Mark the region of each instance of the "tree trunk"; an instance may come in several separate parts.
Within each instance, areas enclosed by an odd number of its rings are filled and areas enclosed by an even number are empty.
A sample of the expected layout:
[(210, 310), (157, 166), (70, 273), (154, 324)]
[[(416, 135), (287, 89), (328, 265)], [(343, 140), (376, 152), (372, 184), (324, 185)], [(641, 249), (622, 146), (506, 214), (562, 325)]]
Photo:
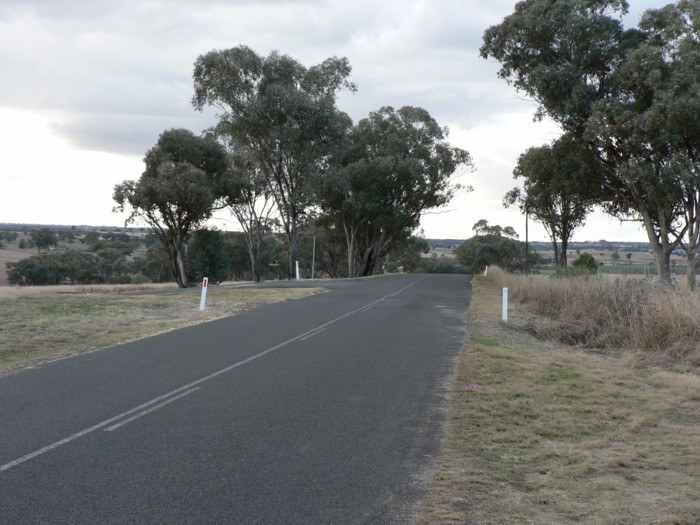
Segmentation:
[(186, 288), (188, 285), (186, 275), (186, 267), (183, 247), (170, 244), (168, 247), (171, 269), (173, 277), (179, 288)]
[(343, 222), (343, 226), (346, 239), (348, 270), (348, 277), (351, 278), (356, 277), (356, 235), (354, 227)]
[(696, 270), (695, 265), (696, 261), (697, 249), (688, 249), (687, 256), (687, 278), (688, 286), (690, 290), (695, 290), (696, 286)]
[(295, 268), (296, 263), (298, 259), (298, 231), (297, 227), (296, 220), (293, 219), (290, 225), (288, 236), (289, 250), (289, 280), (294, 279), (296, 275)]

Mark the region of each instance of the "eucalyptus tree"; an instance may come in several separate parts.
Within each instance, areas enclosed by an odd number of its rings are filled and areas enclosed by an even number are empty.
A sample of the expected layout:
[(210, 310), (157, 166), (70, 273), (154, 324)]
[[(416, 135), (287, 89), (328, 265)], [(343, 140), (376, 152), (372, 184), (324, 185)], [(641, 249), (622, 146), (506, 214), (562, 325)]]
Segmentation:
[(264, 245), (279, 222), (276, 217), (277, 212), (273, 196), (264, 176), (251, 151), (243, 145), (238, 144), (228, 133), (227, 126), (219, 124), (207, 133), (219, 141), (227, 151), (229, 162), (229, 168), (221, 182), (219, 198), (219, 206), (227, 208), (242, 230), (244, 237), (253, 280), (258, 283), (261, 279), (261, 259), (265, 249)]
[(346, 237), (349, 275), (373, 275), (380, 260), (393, 241), (409, 234), (418, 226), (421, 215), (427, 211), (447, 204), (460, 187), (452, 181), (455, 173), (472, 167), (471, 157), (467, 151), (452, 146), (447, 142), (448, 130), (440, 126), (425, 109), (407, 106), (396, 110), (390, 107), (384, 107), (358, 122), (349, 133), (346, 143), (342, 169), (338, 169), (325, 187), (321, 206), (341, 225)]
[(332, 57), (317, 65), (307, 68), (289, 56), (273, 52), (265, 58), (246, 46), (240, 46), (229, 49), (212, 51), (197, 58), (194, 68), (194, 96), (191, 103), (200, 111), (206, 106), (213, 106), (219, 109), (219, 127), (227, 132), (239, 147), (250, 153), (250, 158), (263, 176), (270, 192), (274, 196), (289, 246), (288, 272), (291, 278), (294, 262), (297, 258), (299, 225), (314, 202), (319, 180), (328, 169), (330, 158), (350, 123), (348, 118), (338, 111), (335, 104), (337, 92), (344, 88), (354, 91), (355, 87), (348, 79), (351, 69), (348, 59)]
[(29, 235), (38, 252), (47, 251), (52, 247), (58, 246), (59, 239), (55, 232), (48, 228), (40, 228), (42, 229), (32, 230)]
[(688, 262), (688, 279), (691, 287), (695, 286), (695, 259), (699, 247), (700, 225), (699, 205), (700, 201), (700, 3), (683, 0), (659, 9), (646, 11), (638, 25), (645, 35), (645, 41), (628, 53), (611, 83), (611, 95), (595, 104), (585, 137), (595, 140), (606, 158), (611, 159), (619, 166), (618, 174), (626, 189), (616, 205), (621, 211), (638, 218), (646, 229), (654, 255), (668, 275), (670, 255), (679, 245), (685, 250)]
[[(602, 207), (617, 218), (641, 221), (645, 228), (663, 280), (670, 280), (670, 255), (690, 230), (697, 231), (695, 168), (687, 169), (697, 156), (697, 112), (687, 112), (697, 104), (697, 40), (698, 3), (684, 0), (659, 10), (646, 11), (638, 29), (624, 30), (619, 19), (612, 16), (624, 14), (629, 6), (625, 0), (526, 0), (517, 4), (514, 13), (486, 31), (481, 53), (484, 58), (495, 57), (501, 64), (499, 75), (533, 98), (539, 105), (537, 117), (549, 116), (600, 159), (599, 184), (610, 193)], [(685, 212), (690, 223), (682, 221)]]
[(516, 179), (522, 179), (523, 188), (517, 187), (507, 193), (504, 199), (504, 206), (517, 205), (522, 211), (532, 217), (544, 227), (551, 241), (556, 265), (564, 268), (567, 264), (567, 255), (568, 243), (576, 229), (583, 225), (589, 212), (600, 197), (599, 192), (594, 182), (596, 177), (592, 171), (594, 164), (585, 162), (582, 157), (586, 153), (566, 136), (550, 145), (529, 148), (525, 153), (521, 154), (513, 173)]
[(127, 180), (115, 186), (113, 196), (116, 203), (115, 211), (131, 210), (125, 224), (141, 220), (148, 224), (168, 252), (172, 275), (180, 288), (188, 286), (185, 251), (188, 234), (209, 219), (220, 191), (221, 179), (228, 168), (225, 150), (215, 140), (199, 137), (184, 129), (170, 129), (161, 134), (156, 145), (146, 153), (144, 161), (146, 168), (138, 181)]
[(508, 271), (517, 271), (525, 268), (525, 243), (517, 240), (518, 236), (514, 229), (510, 226), (490, 225), (487, 220), (482, 219), (473, 225), (474, 236), (468, 239), (454, 250), (455, 255), (460, 263), (474, 273), (481, 272), (486, 266), (497, 265)]

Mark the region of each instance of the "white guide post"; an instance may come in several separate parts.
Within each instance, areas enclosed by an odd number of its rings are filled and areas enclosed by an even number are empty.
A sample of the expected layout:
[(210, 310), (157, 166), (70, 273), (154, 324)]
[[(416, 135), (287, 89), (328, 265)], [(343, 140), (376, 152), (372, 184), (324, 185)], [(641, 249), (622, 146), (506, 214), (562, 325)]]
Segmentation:
[(205, 309), (206, 296), (207, 292), (208, 283), (208, 279), (209, 278), (205, 277), (203, 279), (201, 297), (200, 304), (200, 308), (199, 306), (200, 311), (204, 311)]
[(295, 268), (296, 280), (298, 280), (300, 279), (299, 268), (299, 262), (297, 261), (295, 261)]
[(502, 321), (507, 323), (508, 319), (508, 288), (504, 287), (503, 289), (502, 298)]

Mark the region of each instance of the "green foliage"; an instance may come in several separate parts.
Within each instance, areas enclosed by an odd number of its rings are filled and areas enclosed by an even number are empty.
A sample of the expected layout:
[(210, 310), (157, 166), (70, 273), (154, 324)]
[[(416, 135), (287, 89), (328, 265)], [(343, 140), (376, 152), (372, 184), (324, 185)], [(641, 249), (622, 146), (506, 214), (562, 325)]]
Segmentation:
[(116, 284), (129, 282), (133, 267), (128, 263), (124, 254), (118, 251), (107, 249), (96, 254), (81, 252), (51, 253), (45, 253), (26, 258), (14, 263), (8, 263), (8, 280), (12, 285), (29, 286), (56, 285), (66, 282), (73, 284), (90, 284), (107, 283)]
[(148, 151), (145, 157), (146, 168), (139, 181), (127, 181), (115, 186), (113, 197), (118, 211), (131, 210), (127, 223), (140, 219), (146, 222), (166, 248), (170, 258), (171, 271), (179, 287), (188, 286), (184, 249), (190, 231), (196, 228), (211, 216), (212, 210), (221, 188), (221, 180), (227, 167), (226, 154), (223, 147), (210, 138), (201, 138), (184, 129), (172, 129), (162, 133), (155, 147)]
[(588, 213), (600, 197), (597, 174), (590, 167), (595, 164), (590, 159), (590, 155), (569, 135), (559, 139), (551, 145), (530, 148), (519, 157), (514, 173), (514, 178), (523, 179), (523, 189), (516, 188), (507, 193), (504, 200), (506, 206), (517, 204), (519, 208), (544, 226), (551, 240), (557, 266), (564, 267), (567, 263), (568, 242), (576, 229), (583, 225)]
[(455, 274), (464, 274), (469, 273), (469, 270), (461, 264), (457, 264), (453, 262), (445, 261), (437, 259), (423, 258), (422, 257), (414, 273)]
[(163, 245), (159, 243), (155, 243), (150, 246), (146, 253), (146, 257), (134, 259), (134, 273), (141, 276), (148, 282), (160, 283), (173, 281), (172, 272), (170, 268), (170, 261), (168, 252)]
[(18, 237), (18, 233), (16, 232), (7, 231), (3, 232), (0, 232), (0, 241), (4, 240), (10, 243), (14, 242), (17, 238)]
[[(700, 31), (697, 2), (684, 0), (645, 12), (637, 29), (627, 30), (612, 15), (626, 13), (627, 3), (623, 0), (527, 0), (517, 3), (512, 14), (485, 32), (481, 53), (484, 58), (493, 57), (501, 63), (499, 75), (536, 100), (539, 105), (537, 116), (548, 115), (562, 126), (563, 130), (595, 156), (597, 187), (605, 190), (599, 197), (602, 207), (615, 217), (643, 221), (656, 260), (660, 278), (670, 281), (670, 255), (679, 245), (686, 251), (691, 269), (700, 244), (700, 185), (696, 179), (700, 169)], [(688, 274), (692, 286), (695, 276)]]
[(189, 280), (196, 283), (201, 282), (204, 277), (208, 278), (210, 283), (216, 284), (230, 278), (229, 273), (231, 258), (226, 246), (223, 234), (216, 230), (202, 229), (194, 232), (188, 242), (187, 259), (188, 276)]
[(525, 266), (525, 243), (516, 240), (512, 237), (515, 232), (511, 227), (489, 226), (487, 221), (481, 220), (473, 226), (474, 231), (481, 232), (492, 232), (484, 234), (478, 234), (467, 240), (461, 245), (455, 249), (455, 255), (460, 263), (474, 273), (481, 272), (487, 266), (496, 265), (508, 271), (523, 271)]
[(384, 257), (387, 272), (393, 272), (399, 269), (406, 271), (410, 271), (414, 273), (421, 268), (422, 255), (428, 253), (430, 249), (428, 242), (421, 236), (410, 235), (402, 239), (398, 242), (393, 243), (391, 248)]
[(443, 128), (422, 108), (402, 107), (398, 111), (388, 106), (372, 113), (350, 130), (342, 162), (343, 167), (326, 179), (322, 194), (322, 205), (329, 221), (347, 233), (347, 244), (349, 275), (373, 275), (390, 244), (408, 238), (418, 225), (421, 215), (424, 211), (445, 205), (460, 187), (452, 183), (451, 177), (458, 169), (471, 169), (471, 159), (467, 151), (450, 146), (447, 140), (447, 130)]
[(56, 234), (48, 228), (43, 228), (36, 230), (32, 230), (29, 235), (38, 251), (47, 250), (51, 247), (58, 245), (58, 238)]
[(598, 265), (596, 261), (593, 256), (585, 252), (572, 262), (572, 267), (586, 272), (592, 273), (596, 273), (598, 269)]
[(222, 110), (218, 130), (229, 136), (235, 150), (244, 150), (262, 175), (275, 200), (288, 242), (288, 272), (291, 277), (294, 261), (298, 260), (298, 231), (305, 214), (313, 204), (319, 180), (328, 170), (328, 160), (340, 143), (350, 122), (348, 117), (338, 111), (335, 105), (336, 94), (341, 88), (356, 89), (347, 79), (351, 70), (348, 59), (331, 57), (318, 65), (307, 68), (292, 58), (274, 51), (265, 58), (244, 45), (225, 50), (212, 51), (197, 58), (194, 68), (194, 107), (199, 110), (210, 105)]
[(82, 243), (85, 244), (91, 245), (98, 241), (99, 240), (101, 236), (99, 232), (92, 231), (85, 234), (81, 240)]
[(42, 254), (26, 258), (14, 263), (7, 263), (7, 272), (8, 282), (12, 285), (28, 286), (37, 285), (52, 285), (61, 283), (63, 277), (60, 270), (57, 265), (53, 264), (55, 256), (51, 254)]
[(514, 228), (510, 226), (502, 227), (499, 225), (490, 225), (487, 220), (482, 219), (473, 225), (472, 230), (479, 236), (486, 236), (507, 237), (512, 239), (516, 239), (519, 237)]

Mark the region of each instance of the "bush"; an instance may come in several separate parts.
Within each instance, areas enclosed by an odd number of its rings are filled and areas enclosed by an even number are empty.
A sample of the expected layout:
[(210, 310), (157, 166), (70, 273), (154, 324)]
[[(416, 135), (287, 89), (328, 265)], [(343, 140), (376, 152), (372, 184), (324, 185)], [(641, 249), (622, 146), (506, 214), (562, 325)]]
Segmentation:
[(585, 252), (584, 251), (577, 259), (573, 261), (571, 266), (575, 269), (581, 272), (597, 273), (598, 267), (597, 263), (592, 255)]

